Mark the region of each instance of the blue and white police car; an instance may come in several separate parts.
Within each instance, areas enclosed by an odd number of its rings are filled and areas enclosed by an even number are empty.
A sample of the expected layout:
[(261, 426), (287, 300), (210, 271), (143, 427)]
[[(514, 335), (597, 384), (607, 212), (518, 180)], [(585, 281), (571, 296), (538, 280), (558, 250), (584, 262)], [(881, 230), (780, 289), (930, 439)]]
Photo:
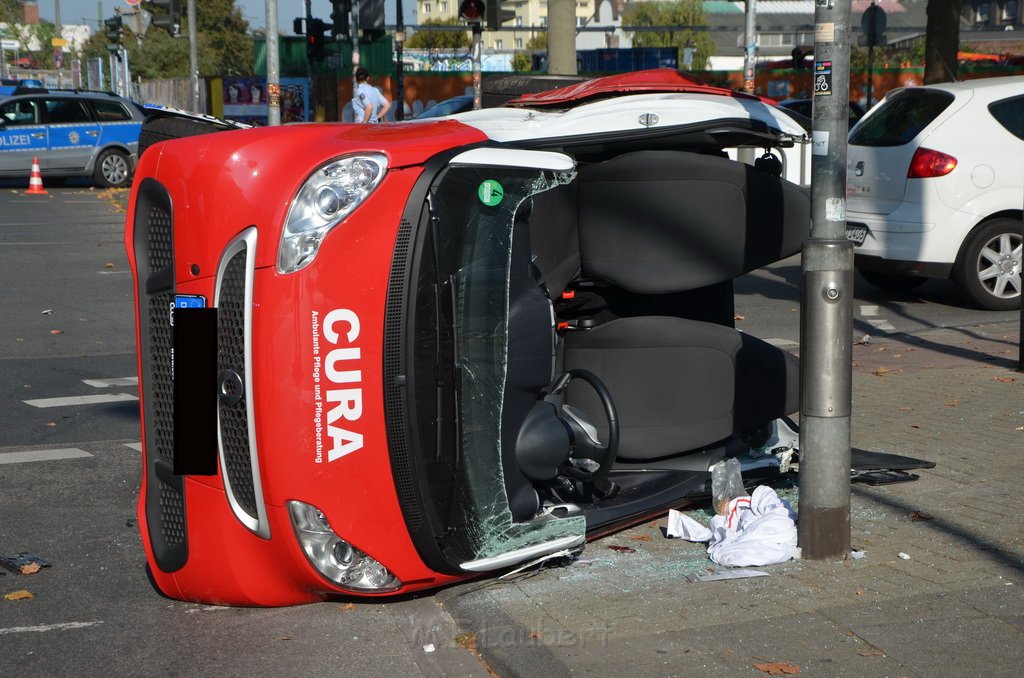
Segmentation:
[(128, 187), (138, 156), (138, 140), (145, 113), (141, 106), (114, 93), (20, 88), (17, 93), (0, 101), (0, 178), (28, 178), (34, 158), (38, 158), (42, 178), (90, 177), (97, 185), (105, 187)]

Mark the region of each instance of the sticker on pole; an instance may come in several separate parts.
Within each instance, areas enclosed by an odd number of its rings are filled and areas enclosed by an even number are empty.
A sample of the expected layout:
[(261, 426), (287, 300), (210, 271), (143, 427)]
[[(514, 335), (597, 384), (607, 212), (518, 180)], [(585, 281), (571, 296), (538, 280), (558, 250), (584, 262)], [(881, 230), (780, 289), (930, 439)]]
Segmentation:
[(478, 197), (482, 203), (490, 207), (498, 205), (503, 199), (504, 195), (504, 191), (500, 183), (495, 180), (489, 179), (482, 182), (478, 189)]
[(815, 62), (814, 77), (814, 96), (831, 96), (832, 92), (832, 61)]

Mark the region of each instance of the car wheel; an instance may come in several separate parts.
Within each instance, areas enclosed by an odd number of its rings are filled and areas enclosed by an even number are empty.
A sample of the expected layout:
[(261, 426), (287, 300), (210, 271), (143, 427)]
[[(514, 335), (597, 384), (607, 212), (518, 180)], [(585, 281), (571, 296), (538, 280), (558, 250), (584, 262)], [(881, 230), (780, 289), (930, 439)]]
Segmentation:
[(103, 187), (123, 188), (129, 185), (131, 178), (131, 167), (129, 157), (121, 151), (110, 149), (101, 153), (96, 162), (93, 179), (96, 184)]
[(172, 139), (182, 138), (223, 131), (229, 128), (200, 120), (167, 116), (158, 116), (145, 120), (140, 133), (138, 150), (140, 158), (147, 148), (159, 142)]
[(992, 310), (1011, 310), (1019, 307), (1021, 290), (1022, 240), (1020, 220), (1001, 218), (985, 222), (975, 228), (965, 241), (955, 266), (955, 274), (957, 281), (970, 298), (981, 307)]
[(901, 293), (909, 292), (921, 286), (928, 278), (919, 276), (900, 275), (885, 273), (874, 270), (867, 270), (857, 269), (865, 280), (878, 289), (890, 292)]

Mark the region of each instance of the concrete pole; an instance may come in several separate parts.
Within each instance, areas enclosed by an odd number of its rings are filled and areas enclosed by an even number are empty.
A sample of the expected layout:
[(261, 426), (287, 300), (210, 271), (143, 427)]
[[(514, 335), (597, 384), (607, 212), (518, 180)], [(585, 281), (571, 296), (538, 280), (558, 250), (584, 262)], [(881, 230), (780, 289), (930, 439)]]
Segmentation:
[(268, 126), (277, 126), (281, 125), (280, 98), (280, 74), (278, 17), (277, 0), (266, 0), (266, 60), (267, 84)]
[(188, 27), (190, 74), (190, 107), (193, 112), (206, 112), (200, 110), (199, 75), (198, 43), (197, 32), (197, 17), (195, 0), (187, 0), (187, 13)]
[(482, 63), (482, 26), (481, 22), (477, 21), (472, 24), (472, 66), (473, 70), (472, 74), (473, 94), (473, 110), (479, 110), (482, 106), (482, 75), (481, 71)]
[[(62, 39), (61, 7), (60, 0), (54, 0), (55, 26), (55, 38)], [(58, 88), (63, 88), (63, 67), (61, 61), (61, 65), (58, 69)], [(63, 47), (57, 47), (56, 49), (63, 50)], [(55, 48), (51, 44), (51, 49)]]
[(576, 31), (576, 0), (548, 0), (548, 73), (554, 75), (577, 75), (577, 67), (575, 43)]
[(400, 121), (404, 120), (404, 110), (405, 106), (404, 95), (404, 72), (403, 55), (405, 36), (405, 29), (403, 11), (403, 4), (402, 0), (396, 0), (396, 29), (394, 35), (394, 43), (396, 59), (396, 82), (397, 92), (396, 99), (395, 120)]
[(755, 71), (757, 42), (756, 25), (756, 0), (746, 0), (746, 10), (744, 62), (744, 82), (743, 89), (746, 93), (753, 94), (755, 89)]
[(818, 0), (815, 15), (814, 89), (812, 123), (811, 237), (803, 246), (800, 354), (801, 409), (800, 490), (798, 538), (804, 559), (820, 560), (846, 557), (850, 547), (850, 423), (852, 392), (852, 348), (853, 244), (845, 238), (846, 221), (845, 208), (847, 133), (848, 129), (850, 2)]

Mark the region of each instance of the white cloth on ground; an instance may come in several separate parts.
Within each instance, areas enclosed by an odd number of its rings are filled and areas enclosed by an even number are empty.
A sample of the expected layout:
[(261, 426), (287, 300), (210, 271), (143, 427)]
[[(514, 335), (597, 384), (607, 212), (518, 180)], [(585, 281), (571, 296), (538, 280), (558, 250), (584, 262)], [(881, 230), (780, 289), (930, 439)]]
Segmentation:
[(763, 566), (788, 561), (795, 555), (797, 543), (796, 516), (790, 505), (768, 486), (758, 486), (749, 497), (738, 497), (730, 501), (726, 515), (717, 515), (712, 518), (710, 528), (705, 528), (689, 517), (676, 511), (670, 511), (667, 535), (698, 542), (709, 542), (708, 553), (712, 561), (725, 566)]

